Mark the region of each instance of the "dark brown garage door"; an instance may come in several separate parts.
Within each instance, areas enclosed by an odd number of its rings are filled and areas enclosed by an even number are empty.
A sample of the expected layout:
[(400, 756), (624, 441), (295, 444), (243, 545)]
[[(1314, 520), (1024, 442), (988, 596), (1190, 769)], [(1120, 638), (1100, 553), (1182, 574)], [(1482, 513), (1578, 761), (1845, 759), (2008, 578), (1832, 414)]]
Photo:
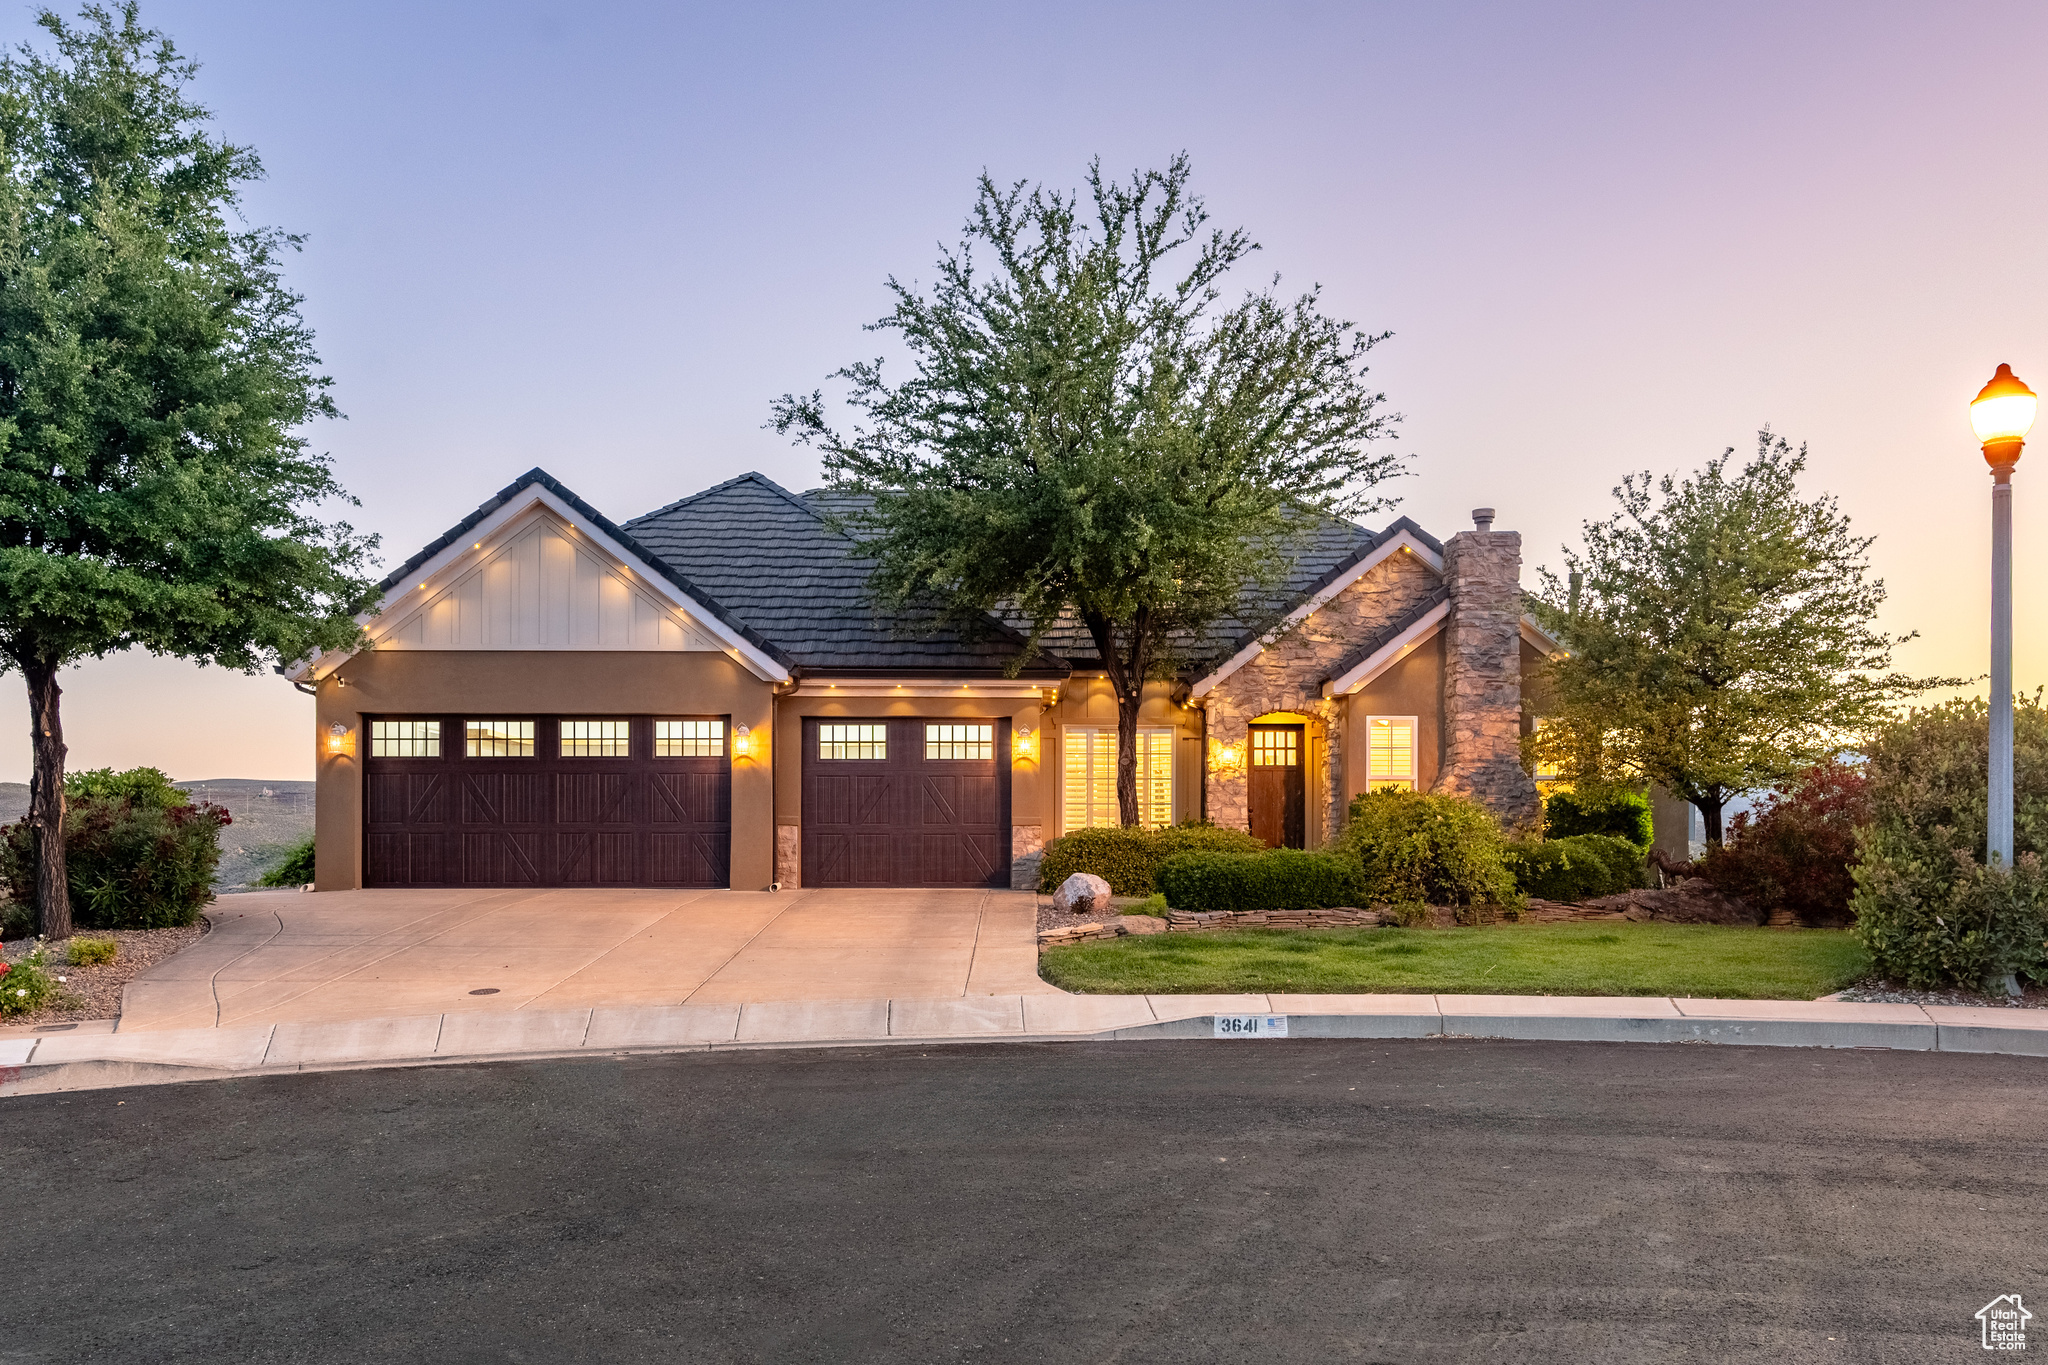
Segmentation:
[(1010, 737), (1008, 719), (914, 718), (863, 719), (805, 718), (803, 725), (803, 884), (808, 887), (903, 886), (1008, 886), (1010, 862)]
[(407, 716), (365, 718), (366, 886), (724, 886), (729, 883), (731, 770), (727, 717), (540, 717)]

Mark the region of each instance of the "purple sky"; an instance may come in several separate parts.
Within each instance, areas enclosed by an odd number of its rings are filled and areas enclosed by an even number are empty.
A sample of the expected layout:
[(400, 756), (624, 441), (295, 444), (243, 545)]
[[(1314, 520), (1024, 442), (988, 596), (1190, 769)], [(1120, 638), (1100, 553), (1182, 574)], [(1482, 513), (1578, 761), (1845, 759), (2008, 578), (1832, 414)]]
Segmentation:
[[(928, 278), (938, 241), (954, 239), (980, 172), (1074, 186), (1091, 154), (1124, 171), (1187, 149), (1217, 222), (1244, 225), (1265, 246), (1244, 286), (1277, 269), (1290, 290), (1320, 282), (1337, 314), (1395, 334), (1376, 364), (1414, 462), (1401, 510), (1445, 536), (1486, 503), (1548, 564), (1628, 468), (1688, 469), (1766, 424), (1812, 449), (1811, 489), (1834, 491), (1875, 548), (1908, 669), (1975, 676), (1987, 667), (1988, 477), (1968, 431), (1965, 404), (2001, 360), (2038, 387), (2048, 380), (2048, 10), (2031, 4), (1403, 5), (760, 6), (153, 2), (144, 14), (205, 64), (197, 92), (269, 168), (250, 217), (311, 235), (293, 271), (347, 420), (316, 432), (396, 564), (522, 470), (539, 463), (618, 520), (751, 468), (798, 489), (818, 481), (815, 460), (761, 429), (771, 399), (875, 348), (860, 326), (885, 309), (884, 277)], [(72, 766), (155, 764), (182, 778), (311, 776), (310, 704), (285, 683), (141, 657), (86, 664), (65, 677)], [(2048, 442), (2017, 477), (2017, 679), (2027, 689), (2048, 680)], [(0, 725), (0, 780), (24, 780), (29, 762), (21, 684), (7, 682), (19, 723)], [(29, 36), (28, 8), (0, 21), (0, 39)]]

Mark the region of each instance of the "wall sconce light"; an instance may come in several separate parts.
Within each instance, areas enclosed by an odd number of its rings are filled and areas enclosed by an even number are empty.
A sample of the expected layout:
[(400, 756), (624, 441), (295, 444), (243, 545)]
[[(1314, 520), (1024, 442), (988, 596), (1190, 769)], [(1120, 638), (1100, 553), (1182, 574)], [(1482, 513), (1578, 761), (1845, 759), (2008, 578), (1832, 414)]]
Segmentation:
[(733, 737), (732, 746), (735, 757), (743, 758), (752, 756), (752, 739), (750, 727), (744, 724), (733, 726)]
[(1216, 774), (1225, 776), (1234, 775), (1241, 771), (1243, 766), (1243, 751), (1241, 746), (1236, 742), (1211, 741), (1211, 767)]
[(326, 751), (330, 756), (353, 757), (356, 750), (354, 730), (344, 723), (336, 722), (330, 726), (326, 742)]
[(1029, 761), (1034, 757), (1036, 748), (1036, 736), (1030, 728), (1023, 728), (1016, 732), (1013, 742), (1014, 753), (1017, 758)]

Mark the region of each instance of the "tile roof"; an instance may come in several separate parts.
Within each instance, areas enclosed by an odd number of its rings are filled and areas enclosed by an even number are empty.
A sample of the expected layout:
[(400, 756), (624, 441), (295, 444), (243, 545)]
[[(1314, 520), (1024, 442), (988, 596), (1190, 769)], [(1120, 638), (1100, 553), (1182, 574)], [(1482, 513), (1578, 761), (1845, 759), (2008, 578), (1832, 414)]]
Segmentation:
[[(853, 541), (826, 523), (824, 506), (798, 497), (758, 473), (747, 473), (626, 523), (633, 537), (698, 582), (727, 610), (769, 639), (803, 669), (917, 676), (961, 672), (985, 675), (1000, 670), (1018, 653), (1022, 638), (992, 619), (985, 634), (972, 638), (928, 609), (883, 614), (868, 601), (867, 584), (873, 561), (852, 555)], [(1023, 670), (1025, 676), (1063, 676), (1070, 670), (1063, 660), (1041, 656)]]

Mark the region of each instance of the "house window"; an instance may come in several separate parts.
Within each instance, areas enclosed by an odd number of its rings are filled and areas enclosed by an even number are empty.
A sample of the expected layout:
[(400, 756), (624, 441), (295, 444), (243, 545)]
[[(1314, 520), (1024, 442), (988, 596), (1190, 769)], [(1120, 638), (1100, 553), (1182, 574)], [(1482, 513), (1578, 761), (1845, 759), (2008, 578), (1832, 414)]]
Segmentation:
[[(1122, 824), (1116, 793), (1117, 735), (1115, 730), (1070, 727), (1065, 731), (1063, 753), (1064, 828), (1069, 830), (1093, 826), (1118, 826)], [(1157, 828), (1173, 823), (1173, 757), (1175, 732), (1165, 728), (1140, 729), (1137, 739), (1139, 818), (1141, 825)]]
[[(1531, 779), (1538, 783), (1553, 783), (1561, 780), (1561, 773), (1554, 758), (1547, 755), (1538, 759)], [(1535, 718), (1534, 723), (1534, 731), (1539, 735), (1548, 723), (1548, 718)]]
[(990, 760), (993, 756), (994, 725), (990, 724), (926, 724), (925, 729), (925, 759), (930, 760)]
[(820, 724), (819, 729), (819, 758), (827, 760), (882, 760), (887, 758), (886, 726), (881, 724)]
[(1368, 754), (1367, 759), (1367, 785), (1372, 791), (1387, 788), (1413, 790), (1418, 779), (1415, 737), (1417, 717), (1368, 716), (1367, 721)]
[(655, 757), (662, 758), (721, 757), (724, 753), (724, 722), (719, 720), (656, 720), (655, 725)]
[(436, 720), (419, 721), (371, 721), (371, 756), (397, 758), (438, 758), (440, 754), (440, 722)]
[(560, 756), (565, 757), (630, 757), (630, 721), (620, 720), (565, 720), (560, 723)]
[(1300, 761), (1299, 751), (1300, 733), (1292, 728), (1278, 729), (1254, 729), (1251, 733), (1252, 766), (1276, 766), (1289, 767), (1298, 766)]
[(466, 756), (474, 758), (529, 758), (534, 756), (534, 722), (530, 720), (469, 720), (465, 722)]

